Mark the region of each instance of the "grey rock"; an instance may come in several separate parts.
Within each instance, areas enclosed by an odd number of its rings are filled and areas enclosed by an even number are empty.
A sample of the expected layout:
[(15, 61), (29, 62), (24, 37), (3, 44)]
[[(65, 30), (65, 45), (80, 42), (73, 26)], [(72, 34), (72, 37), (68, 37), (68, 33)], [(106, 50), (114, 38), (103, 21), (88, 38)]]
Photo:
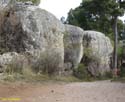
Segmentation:
[(69, 25), (65, 25), (65, 29), (66, 29), (64, 37), (64, 47), (65, 45), (64, 49), (65, 57), (64, 56), (65, 60), (65, 63), (69, 63), (69, 61), (72, 65), (72, 68), (77, 68), (79, 63), (80, 63), (81, 60), (83, 55), (83, 47), (82, 42), (84, 31), (80, 28), (75, 26)]
[[(3, 45), (2, 49), (4, 49), (10, 52), (14, 52), (23, 53), (28, 52), (37, 58), (39, 58), (41, 54), (46, 54), (49, 50), (49, 53), (56, 54), (60, 57), (59, 61), (60, 61), (58, 66), (57, 66), (61, 71), (63, 67), (64, 57), (64, 50), (63, 39), (64, 25), (54, 16), (50, 13), (46, 11), (41, 9), (37, 6), (31, 5), (26, 5), (22, 4), (20, 5), (14, 5), (9, 12), (7, 16), (8, 17), (3, 17), (7, 20), (3, 23), (4, 28), (2, 30), (1, 34), (4, 33), (7, 37), (8, 40), (6, 41), (1, 42), (1, 45)], [(5, 41), (4, 36), (4, 35), (1, 35), (1, 39), (2, 37)], [(51, 54), (49, 54), (48, 58), (51, 57)], [(7, 43), (7, 44), (4, 43), (8, 42)], [(12, 58), (7, 58), (10, 59)], [(6, 49), (7, 48), (9, 49)]]
[[(63, 37), (64, 27), (60, 21), (54, 16), (50, 13), (37, 7), (33, 6), (30, 6), (25, 9), (22, 11), (21, 9), (21, 13), (19, 10), (19, 15), (21, 16), (21, 20), (22, 26), (24, 31), (27, 32), (27, 36), (28, 36), (27, 42), (25, 42), (26, 47), (26, 51), (30, 51), (34, 53), (34, 56), (35, 55), (39, 53), (35, 53), (33, 52), (37, 50), (35, 49), (40, 50), (41, 53), (44, 53), (49, 52), (50, 58), (54, 53), (60, 56), (53, 56), (56, 57), (60, 57), (59, 62), (60, 60), (60, 65), (57, 67), (59, 67), (61, 71), (63, 67), (64, 57), (64, 52)], [(55, 59), (54, 57), (53, 59)]]
[(11, 0), (0, 0), (0, 9), (1, 9), (5, 7), (9, 4)]
[[(25, 64), (26, 65), (27, 64), (28, 66), (28, 61), (26, 57), (15, 52), (7, 52), (9, 53), (5, 53), (1, 55), (0, 56), (0, 71), (1, 73), (5, 71), (6, 69), (6, 68), (10, 67), (23, 68)], [(26, 66), (25, 67), (26, 69)]]
[(89, 55), (87, 55), (90, 59), (89, 63), (88, 64), (88, 69), (91, 73), (92, 75), (96, 76), (100, 75), (104, 75), (105, 73), (110, 71), (110, 58), (113, 51), (113, 48), (111, 44), (110, 39), (103, 34), (103, 33), (95, 31), (85, 31), (84, 33), (83, 40), (83, 44), (85, 50), (86, 50), (85, 52)]
[(5, 65), (11, 62), (14, 57), (18, 56), (19, 55), (15, 52), (8, 52), (10, 53), (5, 53), (1, 55), (0, 56), (0, 65)]
[(16, 0), (0, 0), (0, 7), (1, 11), (2, 9), (12, 7), (18, 3)]

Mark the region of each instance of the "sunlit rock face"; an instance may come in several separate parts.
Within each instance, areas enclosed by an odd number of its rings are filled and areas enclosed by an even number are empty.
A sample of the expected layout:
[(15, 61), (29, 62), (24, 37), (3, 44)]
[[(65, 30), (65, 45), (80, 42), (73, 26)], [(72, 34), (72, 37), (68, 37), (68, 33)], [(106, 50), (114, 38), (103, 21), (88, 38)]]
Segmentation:
[[(110, 72), (110, 61), (111, 55), (113, 51), (113, 48), (111, 44), (110, 39), (103, 34), (103, 33), (95, 31), (86, 31), (84, 32), (83, 41), (84, 50), (85, 48), (86, 50), (85, 52), (89, 55), (85, 55), (88, 56), (90, 60), (89, 59), (88, 65), (88, 69), (91, 73), (92, 75), (96, 76), (105, 74), (106, 72)], [(88, 50), (88, 54), (87, 52)]]
[[(41, 53), (49, 55), (48, 56), (48, 60), (51, 57), (52, 60), (59, 61), (59, 62), (56, 67), (60, 68), (59, 69), (59, 73), (61, 73), (63, 69), (64, 56), (64, 52), (63, 37), (64, 27), (58, 19), (50, 13), (49, 13), (46, 11), (34, 6), (30, 6), (25, 8), (23, 8), (18, 12), (21, 19), (22, 27), (25, 32), (28, 39), (27, 38), (27, 43), (25, 40), (26, 51), (30, 51), (34, 56), (36, 56), (40, 57)], [(50, 62), (45, 62), (48, 63)], [(39, 52), (40, 50), (40, 54)], [(53, 60), (52, 58), (53, 56)]]
[(64, 49), (65, 47), (64, 51), (65, 57), (64, 56), (65, 60), (65, 63), (70, 63), (72, 64), (72, 68), (75, 68), (75, 70), (78, 66), (82, 58), (83, 54), (83, 47), (82, 43), (84, 31), (80, 28), (75, 26), (69, 25), (65, 25), (65, 29), (64, 40)]
[(0, 7), (1, 9), (5, 7), (9, 4), (11, 0), (0, 0)]
[[(11, 5), (11, 8), (8, 8), (8, 6), (6, 11), (4, 7), (5, 13), (7, 15), (3, 15), (3, 21), (1, 25), (2, 27), (0, 32), (2, 41), (1, 44), (0, 48), (4, 50), (0, 53), (3, 53), (8, 52), (29, 53), (33, 56), (37, 58), (41, 56), (43, 53), (44, 55), (47, 54), (49, 59), (50, 56), (51, 58), (53, 54), (58, 56), (53, 56), (54, 58), (56, 57), (60, 58), (58, 60), (59, 62), (57, 66), (60, 69), (58, 70), (63, 70), (60, 68), (63, 68), (64, 56), (64, 52), (63, 37), (64, 27), (62, 23), (54, 16), (50, 13), (46, 11), (41, 9), (37, 6), (31, 5), (26, 5), (23, 3), (17, 3), (13, 5)], [(48, 53), (49, 51), (49, 55)]]

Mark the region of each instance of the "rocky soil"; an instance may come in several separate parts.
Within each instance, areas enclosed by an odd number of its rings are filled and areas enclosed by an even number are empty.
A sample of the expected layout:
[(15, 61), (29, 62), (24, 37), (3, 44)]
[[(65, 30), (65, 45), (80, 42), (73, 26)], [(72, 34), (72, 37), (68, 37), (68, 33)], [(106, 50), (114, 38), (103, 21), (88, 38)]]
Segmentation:
[(21, 98), (21, 100), (17, 102), (125, 102), (125, 84), (121, 83), (112, 82), (108, 81), (98, 81), (96, 82), (85, 82), (67, 83), (61, 83), (49, 82), (40, 84), (22, 83), (8, 83), (0, 84), (0, 97), (3, 98)]

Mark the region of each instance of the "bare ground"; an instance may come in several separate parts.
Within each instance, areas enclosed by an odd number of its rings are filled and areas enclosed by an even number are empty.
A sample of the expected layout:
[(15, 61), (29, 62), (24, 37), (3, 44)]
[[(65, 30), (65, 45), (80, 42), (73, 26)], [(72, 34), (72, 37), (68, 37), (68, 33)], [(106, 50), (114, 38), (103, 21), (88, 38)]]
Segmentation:
[[(121, 83), (112, 82), (108, 81), (98, 81), (94, 82), (81, 82), (69, 83), (65, 83), (51, 82), (39, 84), (23, 83), (5, 83), (0, 84), (0, 97), (3, 98), (18, 98), (22, 99), (19, 101), (18, 102), (125, 102), (125, 84)], [(11, 102), (9, 101), (0, 101), (1, 102)], [(12, 102), (16, 102), (18, 101), (10, 101)]]

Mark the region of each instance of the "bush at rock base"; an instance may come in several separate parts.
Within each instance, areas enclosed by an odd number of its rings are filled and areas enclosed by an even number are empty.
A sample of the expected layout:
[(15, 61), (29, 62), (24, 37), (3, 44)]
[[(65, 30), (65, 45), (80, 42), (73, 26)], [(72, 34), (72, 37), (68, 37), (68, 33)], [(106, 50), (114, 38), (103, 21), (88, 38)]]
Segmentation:
[(123, 66), (121, 66), (120, 71), (120, 77), (125, 77), (125, 67)]
[(87, 69), (87, 68), (88, 67), (83, 64), (79, 64), (78, 68), (74, 70), (74, 76), (75, 76), (80, 79), (89, 81), (91, 78), (91, 76)]
[(33, 62), (32, 64), (32, 68), (34, 71), (34, 72), (42, 74), (46, 74), (51, 75), (58, 74), (58, 73), (60, 69), (59, 68), (60, 64), (59, 66), (60, 62), (60, 58), (61, 59), (58, 53), (52, 53), (48, 51), (44, 52), (46, 53), (41, 53), (38, 59)]

